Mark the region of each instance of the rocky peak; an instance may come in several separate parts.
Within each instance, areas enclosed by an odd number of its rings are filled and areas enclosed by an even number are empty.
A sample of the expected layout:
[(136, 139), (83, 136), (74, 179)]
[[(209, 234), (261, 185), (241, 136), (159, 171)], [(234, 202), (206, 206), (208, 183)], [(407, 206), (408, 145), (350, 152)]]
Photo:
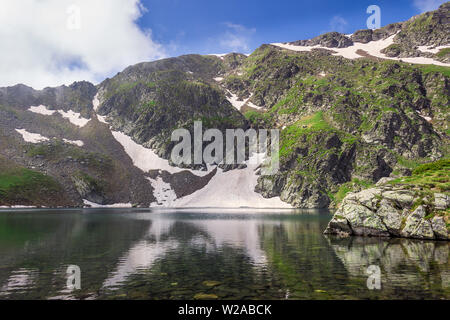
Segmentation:
[(309, 40), (302, 40), (289, 43), (293, 45), (304, 46), (313, 46), (318, 45), (329, 48), (343, 48), (348, 47), (353, 45), (353, 41), (348, 37), (342, 33), (334, 32), (329, 32)]

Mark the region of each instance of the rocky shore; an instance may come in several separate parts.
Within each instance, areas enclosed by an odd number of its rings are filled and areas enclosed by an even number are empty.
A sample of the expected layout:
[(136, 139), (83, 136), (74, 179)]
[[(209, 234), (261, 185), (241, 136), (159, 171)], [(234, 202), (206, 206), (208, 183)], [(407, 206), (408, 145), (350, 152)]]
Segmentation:
[(397, 237), (436, 240), (449, 240), (448, 211), (450, 207), (450, 197), (443, 193), (424, 193), (419, 188), (415, 189), (408, 186), (400, 186), (392, 185), (388, 183), (378, 183), (375, 188), (368, 189), (357, 193), (351, 193), (346, 196), (330, 222), (325, 232), (327, 234), (335, 234), (345, 236), (353, 235), (358, 236), (381, 237)]

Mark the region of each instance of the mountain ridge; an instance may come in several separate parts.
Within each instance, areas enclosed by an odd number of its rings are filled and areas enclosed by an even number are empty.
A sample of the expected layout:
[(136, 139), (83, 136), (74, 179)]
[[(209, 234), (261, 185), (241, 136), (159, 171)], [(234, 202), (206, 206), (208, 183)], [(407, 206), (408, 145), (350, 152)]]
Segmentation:
[[(329, 33), (310, 40), (289, 43), (287, 48), (279, 45), (263, 45), (248, 56), (236, 53), (221, 55), (188, 55), (132, 65), (97, 85), (82, 81), (66, 86), (36, 90), (24, 85), (0, 88), (0, 134), (1, 138), (0, 167), (6, 181), (19, 181), (19, 174), (6, 168), (15, 166), (49, 176), (59, 184), (59, 193), (50, 192), (50, 200), (59, 194), (60, 202), (36, 201), (32, 190), (16, 198), (13, 191), (18, 185), (0, 184), (0, 205), (23, 205), (80, 207), (86, 205), (173, 206), (190, 194), (197, 200), (203, 189), (223, 176), (230, 183), (248, 183), (254, 190), (251, 199), (259, 199), (257, 203), (249, 203), (233, 193), (229, 203), (250, 206), (281, 206), (287, 204), (294, 207), (321, 208), (338, 205), (346, 190), (358, 191), (388, 176), (397, 177), (410, 174), (418, 165), (448, 156), (449, 67), (413, 64), (386, 58), (435, 59), (436, 63), (448, 63), (448, 54), (418, 52), (417, 45), (424, 47), (450, 45), (447, 31), (450, 2), (433, 12), (423, 14), (402, 23), (393, 24), (374, 31), (360, 29), (350, 37), (337, 33)], [(258, 176), (248, 165), (237, 168), (220, 166), (215, 169), (205, 164), (166, 171), (162, 167), (138, 166), (138, 152), (152, 152), (151, 156), (168, 162), (174, 144), (169, 140), (173, 129), (185, 128), (192, 132), (192, 123), (197, 120), (203, 121), (204, 129), (253, 128), (278, 128), (281, 132), (281, 171), (273, 176)], [(356, 43), (369, 44), (394, 36), (393, 43), (377, 53), (385, 59), (355, 51), (350, 59), (333, 50), (347, 49)], [(28, 134), (40, 135), (43, 140), (28, 143), (18, 129)], [(398, 54), (390, 53), (392, 44), (400, 46)], [(404, 43), (414, 43), (414, 48), (406, 47)], [(427, 22), (424, 28), (417, 28), (421, 22)], [(429, 30), (428, 25), (440, 27)]]

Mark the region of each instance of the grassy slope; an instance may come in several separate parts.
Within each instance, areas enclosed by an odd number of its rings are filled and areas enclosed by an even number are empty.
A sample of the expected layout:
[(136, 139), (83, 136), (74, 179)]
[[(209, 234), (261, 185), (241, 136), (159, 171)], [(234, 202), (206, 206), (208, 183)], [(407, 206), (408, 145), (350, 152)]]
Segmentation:
[[(450, 197), (450, 160), (449, 158), (422, 165), (416, 168), (411, 176), (400, 178), (390, 182), (392, 185), (405, 187), (414, 190), (419, 198), (413, 205), (412, 209), (426, 202), (424, 199), (434, 199), (434, 193), (443, 193)], [(437, 215), (443, 216), (446, 222), (447, 228), (450, 232), (450, 208), (445, 211), (437, 212), (431, 210), (431, 214), (426, 218), (430, 219)]]
[(419, 188), (426, 192), (437, 192), (444, 193), (450, 195), (450, 159), (443, 159), (438, 161), (422, 165), (416, 168), (413, 173), (410, 177), (405, 177), (397, 179), (391, 182), (391, 184), (396, 185), (406, 186), (412, 188)]
[(38, 172), (18, 166), (0, 157), (0, 205), (43, 205), (46, 203), (62, 204), (63, 193), (62, 188), (53, 178)]
[[(253, 102), (258, 105), (265, 105), (266, 111), (249, 111), (244, 114), (254, 127), (283, 127), (280, 138), (281, 160), (296, 157), (297, 150), (307, 147), (310, 155), (316, 159), (330, 152), (329, 147), (319, 143), (312, 136), (338, 135), (344, 146), (335, 150), (338, 156), (355, 144), (361, 156), (357, 161), (359, 165), (355, 166), (352, 179), (346, 183), (331, 187), (326, 192), (332, 200), (339, 202), (347, 192), (371, 186), (375, 181), (367, 181), (374, 164), (361, 165), (368, 154), (372, 158), (385, 151), (391, 154), (396, 159), (393, 165), (394, 174), (401, 175), (405, 170), (412, 169), (431, 160), (427, 156), (423, 158), (404, 156), (404, 151), (407, 155), (413, 144), (408, 136), (401, 138), (392, 134), (393, 139), (383, 144), (366, 144), (362, 136), (368, 132), (384, 129), (385, 125), (396, 113), (402, 122), (400, 131), (414, 131), (415, 144), (430, 145), (431, 141), (440, 141), (435, 134), (423, 129), (423, 121), (419, 119), (416, 110), (423, 101), (430, 101), (427, 111), (432, 114), (434, 130), (442, 134), (448, 133), (448, 110), (449, 98), (447, 94), (445, 84), (450, 74), (450, 68), (437, 66), (415, 65), (392, 61), (377, 62), (366, 59), (349, 60), (318, 53), (298, 53), (262, 45), (243, 63), (241, 76), (234, 75), (226, 81), (235, 86), (240, 83), (254, 93)], [(301, 176), (314, 175), (314, 166), (312, 170), (301, 168)], [(296, 160), (302, 163), (311, 162), (311, 157), (300, 157)], [(441, 150), (445, 156), (448, 152), (444, 144)]]

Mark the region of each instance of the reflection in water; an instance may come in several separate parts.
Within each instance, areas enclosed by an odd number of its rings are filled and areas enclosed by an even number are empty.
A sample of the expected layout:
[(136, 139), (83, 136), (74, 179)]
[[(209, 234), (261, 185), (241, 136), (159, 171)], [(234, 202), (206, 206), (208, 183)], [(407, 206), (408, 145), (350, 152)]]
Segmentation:
[(408, 286), (404, 288), (404, 295), (408, 294), (415, 291), (421, 291), (424, 287), (428, 290), (436, 289), (448, 292), (450, 288), (449, 244), (445, 242), (424, 241), (409, 239), (395, 239), (361, 238), (361, 237), (341, 239), (330, 236), (328, 239), (331, 246), (351, 276), (365, 276), (368, 266), (373, 265), (380, 266), (382, 271), (381, 278), (383, 287), (387, 290), (394, 290), (406, 282)]
[(221, 247), (230, 246), (238, 249), (240, 248), (244, 250), (246, 255), (252, 260), (254, 265), (260, 265), (267, 264), (267, 258), (265, 252), (261, 249), (258, 227), (261, 223), (254, 220), (250, 220), (243, 223), (239, 220), (228, 220), (219, 219), (215, 220), (209, 221), (202, 220), (189, 222), (194, 226), (204, 231), (206, 237), (198, 237), (193, 241), (193, 245), (201, 246), (206, 245), (210, 251)]
[(33, 284), (36, 276), (37, 276), (37, 270), (22, 268), (13, 271), (8, 279), (6, 283), (0, 290), (1, 293), (13, 291), (18, 292), (24, 292), (28, 289), (33, 288)]
[(167, 234), (173, 224), (173, 221), (154, 219), (148, 231), (145, 236), (147, 239), (142, 240), (132, 246), (124, 256), (120, 258), (117, 268), (104, 282), (103, 287), (114, 287), (118, 286), (125, 281), (128, 276), (132, 274), (137, 273), (141, 270), (150, 269), (156, 260), (164, 256), (168, 250), (172, 250), (178, 248), (178, 242), (170, 239), (165, 240), (161, 238), (166, 234)]
[[(218, 212), (210, 208), (209, 212), (191, 211), (160, 211), (156, 212), (107, 210), (78, 212), (70, 211), (58, 214), (35, 210), (31, 213), (0, 213), (0, 299), (41, 299), (191, 299), (198, 293), (210, 294), (225, 299), (271, 299), (444, 298), (449, 298), (449, 243), (390, 239), (345, 238), (327, 237), (322, 234), (330, 218), (328, 212), (257, 212), (246, 210)], [(81, 289), (71, 292), (66, 289), (66, 267), (72, 263), (81, 267)], [(366, 272), (368, 265), (379, 265), (382, 271), (382, 290), (369, 290), (366, 285), (367, 276)]]

